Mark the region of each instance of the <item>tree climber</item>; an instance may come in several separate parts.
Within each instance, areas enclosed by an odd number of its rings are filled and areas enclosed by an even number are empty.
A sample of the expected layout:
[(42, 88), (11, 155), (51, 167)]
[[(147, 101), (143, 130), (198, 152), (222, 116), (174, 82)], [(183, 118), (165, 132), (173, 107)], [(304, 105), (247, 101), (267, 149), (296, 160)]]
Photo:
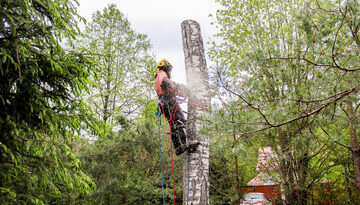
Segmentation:
[(157, 67), (159, 70), (155, 75), (155, 79), (154, 86), (158, 96), (160, 109), (169, 123), (171, 130), (171, 137), (175, 150), (175, 154), (179, 155), (187, 150), (192, 151), (196, 150), (196, 146), (200, 144), (199, 142), (195, 140), (189, 141), (186, 135), (185, 128), (186, 120), (183, 113), (176, 96), (179, 95), (185, 97), (190, 95), (189, 90), (184, 85), (176, 83), (170, 79), (172, 67), (168, 60), (164, 59), (158, 62)]

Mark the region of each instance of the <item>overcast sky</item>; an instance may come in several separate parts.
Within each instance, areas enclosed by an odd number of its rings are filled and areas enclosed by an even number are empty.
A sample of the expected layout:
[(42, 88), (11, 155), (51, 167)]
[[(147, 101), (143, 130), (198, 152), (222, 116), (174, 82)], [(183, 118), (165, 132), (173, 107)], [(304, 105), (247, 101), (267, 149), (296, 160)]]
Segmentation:
[[(205, 48), (205, 52), (207, 52), (207, 47), (206, 43), (215, 32), (214, 26), (210, 25), (211, 19), (209, 16), (210, 13), (215, 14), (218, 4), (214, 2), (216, 0), (78, 0), (79, 4), (78, 11), (80, 15), (90, 21), (93, 13), (98, 10), (103, 10), (108, 4), (112, 3), (116, 4), (119, 10), (126, 15), (131, 24), (133, 29), (139, 33), (147, 34), (151, 40), (153, 46), (152, 50), (156, 56), (157, 61), (166, 58), (174, 67), (172, 75), (175, 81), (183, 83), (186, 83), (184, 57), (182, 44), (181, 29), (180, 25), (182, 21), (189, 19), (196, 20), (200, 25)], [(208, 66), (211, 64), (207, 61)]]

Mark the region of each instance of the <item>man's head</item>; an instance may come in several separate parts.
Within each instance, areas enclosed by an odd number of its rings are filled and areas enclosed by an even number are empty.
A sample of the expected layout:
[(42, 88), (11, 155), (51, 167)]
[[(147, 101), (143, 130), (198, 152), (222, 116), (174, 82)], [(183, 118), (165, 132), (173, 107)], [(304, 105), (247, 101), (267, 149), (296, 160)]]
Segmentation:
[(170, 78), (171, 71), (173, 67), (172, 66), (169, 61), (166, 60), (166, 59), (162, 59), (164, 60), (159, 61), (157, 65), (157, 68), (160, 70), (164, 70), (168, 75)]

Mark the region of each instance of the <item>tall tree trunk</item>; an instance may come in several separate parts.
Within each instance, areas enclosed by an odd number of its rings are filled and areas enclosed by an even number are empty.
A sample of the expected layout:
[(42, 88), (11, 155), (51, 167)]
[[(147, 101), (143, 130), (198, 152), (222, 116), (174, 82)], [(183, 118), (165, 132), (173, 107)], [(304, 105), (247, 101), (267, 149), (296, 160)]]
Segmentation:
[(240, 199), (241, 195), (240, 190), (240, 185), (239, 174), (238, 159), (237, 155), (234, 155), (235, 165), (235, 169), (236, 185), (236, 193), (238, 198)]
[(201, 38), (200, 26), (196, 21), (190, 20), (186, 20), (181, 23), (183, 46), (185, 58), (185, 62), (187, 77), (187, 82), (190, 92), (188, 108), (187, 133), (190, 139), (196, 139), (202, 142), (198, 147), (197, 151), (189, 154), (185, 153), (183, 179), (183, 204), (198, 205), (205, 205), (209, 204), (209, 138), (198, 131), (205, 125), (198, 118), (205, 113), (206, 109), (210, 109), (210, 101), (208, 75), (207, 70), (202, 37)]
[[(353, 191), (352, 188), (353, 188), (352, 184), (350, 180), (350, 176), (352, 175), (351, 169), (352, 171), (351, 166), (352, 164), (349, 158), (346, 159), (348, 159), (346, 165), (345, 170), (344, 168), (343, 176), (345, 180), (347, 190), (349, 199), (352, 200), (354, 199), (353, 195)], [(345, 158), (344, 154), (343, 157), (344, 158)]]
[[(236, 186), (236, 194), (239, 200), (241, 197), (240, 188), (239, 171), (238, 160), (237, 153), (234, 154), (235, 170)], [(234, 124), (233, 129), (233, 143), (232, 148), (233, 150), (235, 146), (237, 141), (236, 134), (236, 128)], [(232, 113), (232, 121), (235, 125), (234, 118), (234, 113)]]
[(351, 149), (353, 157), (354, 169), (356, 177), (356, 186), (358, 197), (360, 197), (360, 149), (357, 135), (356, 126), (354, 122), (353, 123), (354, 117), (354, 111), (352, 103), (347, 103), (347, 108), (349, 120), (350, 135), (351, 141)]
[[(104, 79), (106, 84), (103, 109), (104, 109), (103, 114), (103, 121), (106, 123), (110, 116), (111, 111), (110, 110), (110, 101), (111, 83), (112, 73), (113, 67), (112, 69), (113, 64), (113, 60), (111, 56), (110, 58), (110, 54), (112, 53), (112, 44), (110, 44), (107, 51), (109, 56), (108, 57), (107, 67), (106, 78)], [(112, 34), (113, 34), (112, 30), (113, 30), (111, 25), (108, 26), (110, 26), (109, 30), (110, 28), (108, 39), (110, 41), (114, 40), (113, 39)]]
[[(308, 198), (307, 179), (309, 163), (309, 156), (307, 150), (306, 151), (303, 155), (302, 155), (298, 161), (298, 173), (299, 171), (298, 181), (297, 183), (299, 188), (297, 193), (298, 203), (296, 204), (302, 205), (306, 205), (307, 203)], [(307, 148), (310, 146), (306, 146)]]
[(279, 167), (282, 180), (283, 187), (285, 199), (285, 204), (292, 204), (296, 203), (296, 187), (294, 181), (294, 177), (293, 162), (291, 154), (290, 143), (289, 136), (283, 133), (279, 130), (279, 139), (281, 152), (279, 153), (281, 154), (279, 162)]
[[(111, 64), (110, 62), (107, 68), (106, 88), (106, 90), (104, 96), (103, 113), (103, 121), (106, 123), (109, 117), (110, 113), (109, 107), (110, 99), (110, 89), (111, 79), (110, 81), (111, 75)], [(111, 60), (110, 61), (111, 63)]]

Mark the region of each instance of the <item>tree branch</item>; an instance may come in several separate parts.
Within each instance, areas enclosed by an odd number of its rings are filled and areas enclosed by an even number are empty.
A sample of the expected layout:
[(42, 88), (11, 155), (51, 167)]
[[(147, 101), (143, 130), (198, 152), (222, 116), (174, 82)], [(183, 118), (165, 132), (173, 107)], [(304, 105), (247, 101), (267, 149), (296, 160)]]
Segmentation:
[(238, 97), (243, 101), (250, 107), (253, 109), (257, 110), (264, 119), (266, 123), (267, 124), (271, 126), (273, 126), (268, 120), (267, 118), (260, 109), (260, 108), (255, 107), (254, 105), (249, 102), (243, 97), (239, 94), (236, 93), (229, 89), (227, 85), (225, 87), (223, 80), (222, 80), (220, 72), (217, 71), (217, 74), (219, 78), (221, 84), (224, 89), (229, 92)]
[(310, 60), (303, 57), (273, 57), (269, 58), (257, 58), (260, 60), (293, 60), (304, 61), (314, 66), (319, 67), (327, 67), (341, 69), (339, 70), (351, 72), (358, 71), (360, 70), (360, 68), (354, 69), (349, 69), (338, 66), (338, 65), (336, 66), (328, 64), (315, 63), (315, 62), (310, 61)]
[(284, 121), (280, 123), (265, 127), (255, 130), (247, 132), (241, 133), (240, 134), (239, 138), (242, 136), (252, 134), (254, 134), (258, 132), (273, 128), (280, 127), (287, 124), (294, 122), (301, 119), (306, 118), (318, 113), (325, 108), (338, 101), (348, 95), (356, 91), (359, 84), (350, 89), (342, 92), (335, 95), (336, 97), (332, 100), (319, 106), (315, 109), (309, 112), (303, 114), (297, 117)]

